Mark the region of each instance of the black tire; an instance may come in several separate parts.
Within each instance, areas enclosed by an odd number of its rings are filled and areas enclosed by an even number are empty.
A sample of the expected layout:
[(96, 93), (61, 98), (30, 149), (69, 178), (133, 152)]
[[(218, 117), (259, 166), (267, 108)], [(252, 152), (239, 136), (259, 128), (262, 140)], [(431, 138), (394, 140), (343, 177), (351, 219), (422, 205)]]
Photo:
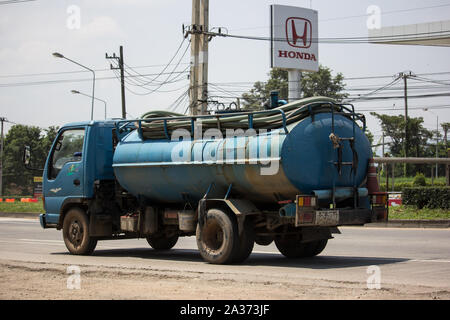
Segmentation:
[(262, 246), (266, 246), (270, 245), (273, 241), (274, 240), (272, 236), (256, 236), (255, 239), (255, 243)]
[(327, 244), (328, 239), (323, 239), (305, 243), (301, 243), (297, 238), (292, 237), (286, 238), (276, 238), (275, 243), (277, 247), (281, 254), (288, 258), (297, 258), (312, 257), (317, 255), (323, 251)]
[(201, 229), (198, 223), (196, 233), (197, 246), (203, 259), (208, 262), (214, 264), (231, 264), (239, 251), (239, 245), (238, 230), (236, 220), (225, 212), (218, 209), (210, 209), (207, 213), (206, 222)]
[(244, 261), (248, 258), (252, 251), (254, 246), (255, 240), (255, 233), (252, 222), (250, 220), (246, 219), (243, 225), (244, 229), (239, 237), (239, 245), (238, 250), (235, 255), (233, 262), (240, 263)]
[(97, 239), (89, 236), (89, 220), (86, 214), (83, 209), (77, 208), (71, 208), (67, 213), (64, 218), (63, 225), (63, 238), (66, 246), (70, 253), (76, 255), (89, 255), (93, 253), (97, 244)]
[(328, 240), (329, 239), (321, 239), (323, 240), (319, 240), (308, 243), (305, 243), (306, 247), (306, 257), (310, 257), (315, 256), (321, 253), (325, 248), (327, 244)]
[(155, 250), (170, 250), (177, 243), (178, 239), (178, 235), (176, 235), (169, 237), (161, 236), (157, 237), (153, 236), (148, 236), (146, 239), (150, 246)]

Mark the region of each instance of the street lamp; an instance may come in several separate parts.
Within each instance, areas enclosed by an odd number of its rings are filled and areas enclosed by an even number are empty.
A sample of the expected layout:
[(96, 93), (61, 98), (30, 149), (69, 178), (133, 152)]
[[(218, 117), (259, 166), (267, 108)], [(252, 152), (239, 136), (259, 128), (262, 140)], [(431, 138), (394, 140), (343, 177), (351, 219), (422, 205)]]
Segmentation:
[[(99, 101), (103, 102), (105, 106), (104, 110), (105, 120), (107, 117), (107, 105), (106, 101), (98, 98), (94, 97), (94, 99)], [(76, 90), (71, 90), (71, 93), (75, 94), (79, 94), (84, 96), (92, 98), (92, 96), (81, 92)], [(91, 119), (92, 121), (92, 118)]]
[(94, 70), (91, 69), (77, 62), (70, 59), (59, 53), (55, 52), (54, 54), (53, 52), (53, 56), (57, 58), (63, 58), (71, 62), (88, 70), (92, 72), (93, 74), (93, 80), (92, 99), (91, 116), (91, 120), (93, 120), (94, 99), (95, 93), (94, 95), (95, 87), (95, 74)]
[[(424, 111), (428, 111), (436, 116), (437, 119), (436, 124), (436, 158), (438, 158), (438, 144), (439, 128), (439, 124), (438, 115), (433, 112), (427, 108), (423, 108)], [(436, 162), (436, 180), (438, 177), (438, 165)]]

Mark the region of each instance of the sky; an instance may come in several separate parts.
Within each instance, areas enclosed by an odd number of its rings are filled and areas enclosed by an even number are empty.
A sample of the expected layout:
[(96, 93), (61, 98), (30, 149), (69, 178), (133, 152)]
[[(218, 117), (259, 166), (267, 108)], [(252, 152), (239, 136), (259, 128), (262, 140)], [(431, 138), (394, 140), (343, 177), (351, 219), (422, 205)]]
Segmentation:
[[(96, 71), (95, 97), (106, 101), (108, 119), (121, 117), (120, 83), (110, 68), (111, 60), (105, 59), (105, 54), (119, 53), (119, 46), (124, 46), (124, 59), (130, 74), (134, 74), (127, 86), (126, 99), (129, 117), (138, 117), (149, 110), (171, 110), (182, 113), (186, 110), (187, 100), (185, 93), (189, 84), (186, 72), (189, 68), (190, 52), (187, 39), (183, 40), (182, 25), (191, 25), (191, 0), (36, 0), (13, 4), (0, 4), (0, 8), (0, 117), (5, 117), (13, 123), (6, 123), (6, 131), (15, 123), (42, 127), (59, 126), (69, 122), (90, 120), (91, 99), (85, 96), (72, 94), (70, 90), (77, 90), (88, 95), (92, 95), (92, 73), (66, 60), (53, 57), (52, 53), (57, 52)], [(450, 0), (409, 1), (367, 0), (299, 0), (295, 1), (233, 0), (223, 1), (211, 0), (209, 12), (210, 28), (221, 27), (230, 34), (266, 37), (270, 35), (269, 5), (274, 4), (297, 6), (318, 10), (320, 38), (368, 37), (367, 8), (373, 4), (381, 10), (380, 21), (382, 27), (450, 20)], [(344, 75), (347, 88), (352, 95), (366, 92), (357, 89), (376, 89), (393, 81), (396, 73), (409, 70), (416, 74), (432, 74), (423, 76), (440, 83), (422, 82), (408, 79), (409, 95), (450, 92), (450, 47), (410, 46), (370, 44), (319, 43), (319, 62), (333, 71)], [(216, 37), (209, 42), (209, 92), (211, 96), (239, 96), (256, 81), (266, 81), (270, 70), (270, 42), (253, 40)], [(423, 116), (425, 128), (436, 131), (436, 122), (450, 122), (450, 96), (409, 99), (409, 116), (414, 117)], [(405, 113), (403, 98), (363, 102), (354, 101), (355, 108), (367, 116), (369, 129), (378, 140), (382, 134), (379, 122), (368, 113), (372, 111), (393, 115)], [(96, 101), (94, 109), (94, 119), (104, 119), (104, 103)], [(402, 84), (398, 83), (389, 91), (382, 91), (379, 95), (402, 95)], [(146, 90), (136, 85), (150, 82)], [(233, 99), (215, 98), (227, 104)], [(160, 87), (158, 81), (172, 82)]]

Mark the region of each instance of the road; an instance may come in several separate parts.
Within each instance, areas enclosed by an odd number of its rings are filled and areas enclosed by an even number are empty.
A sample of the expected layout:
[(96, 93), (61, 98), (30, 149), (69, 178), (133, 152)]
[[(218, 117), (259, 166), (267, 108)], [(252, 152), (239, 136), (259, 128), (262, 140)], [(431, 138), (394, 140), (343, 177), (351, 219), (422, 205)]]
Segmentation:
[[(54, 229), (41, 229), (37, 220), (28, 219), (0, 218), (0, 299), (218, 299), (403, 299), (450, 299), (450, 229), (421, 229), (341, 227), (341, 234), (336, 234), (322, 253), (317, 257), (290, 261), (279, 254), (274, 244), (267, 246), (256, 246), (249, 259), (239, 265), (212, 265), (204, 262), (197, 251), (194, 237), (181, 238), (173, 250), (162, 252), (153, 251), (144, 239), (100, 241), (93, 256), (73, 256), (68, 254), (63, 242), (61, 232)], [(69, 266), (74, 266), (80, 273), (67, 273)]]

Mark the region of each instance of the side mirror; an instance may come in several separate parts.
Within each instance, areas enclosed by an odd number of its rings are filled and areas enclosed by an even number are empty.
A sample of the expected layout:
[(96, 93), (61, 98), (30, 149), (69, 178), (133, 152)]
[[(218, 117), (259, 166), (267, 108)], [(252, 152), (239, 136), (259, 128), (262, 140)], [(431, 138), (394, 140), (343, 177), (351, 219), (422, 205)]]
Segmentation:
[(29, 165), (31, 165), (31, 148), (30, 146), (26, 146), (24, 147), (23, 156), (23, 161), (24, 165), (27, 170), (38, 171), (43, 171), (43, 169), (33, 168)]
[(31, 150), (30, 146), (25, 146), (24, 149), (23, 158), (23, 162), (26, 167), (28, 167), (30, 165), (31, 159)]

